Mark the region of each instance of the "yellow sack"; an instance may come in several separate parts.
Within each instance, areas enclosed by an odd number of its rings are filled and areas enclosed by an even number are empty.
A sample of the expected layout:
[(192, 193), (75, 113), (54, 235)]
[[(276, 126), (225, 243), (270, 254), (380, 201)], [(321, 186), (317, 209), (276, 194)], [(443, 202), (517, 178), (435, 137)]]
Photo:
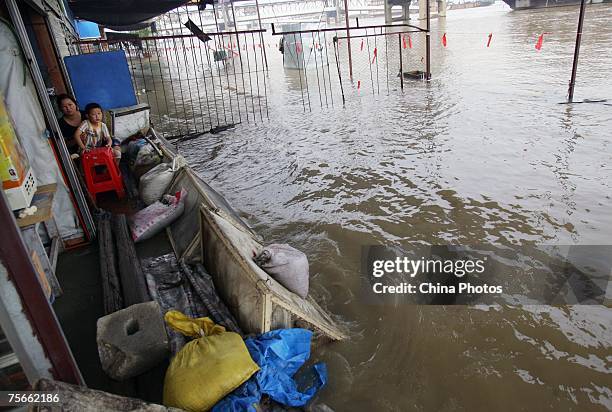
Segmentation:
[(168, 311), (165, 316), (165, 320), (169, 326), (187, 336), (198, 338), (187, 343), (175, 356), (171, 361), (165, 377), (164, 385), (163, 404), (169, 407), (176, 407), (189, 411), (205, 411), (213, 407), (216, 403), (251, 377), (260, 368), (252, 359), (241, 336), (232, 332), (226, 332), (224, 327), (217, 325), (209, 318), (202, 318), (192, 319), (177, 311)]

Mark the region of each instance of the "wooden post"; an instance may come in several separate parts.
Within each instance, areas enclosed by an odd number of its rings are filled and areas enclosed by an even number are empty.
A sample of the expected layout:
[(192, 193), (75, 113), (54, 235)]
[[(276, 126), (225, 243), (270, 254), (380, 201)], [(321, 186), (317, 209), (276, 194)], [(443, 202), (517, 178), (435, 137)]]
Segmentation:
[(44, 17), (37, 13), (33, 12), (30, 16), (32, 24), (32, 28), (39, 46), (40, 55), (46, 66), (49, 77), (57, 95), (62, 93), (66, 93), (67, 89), (63, 74), (59, 64), (59, 60), (55, 53), (56, 51), (49, 33)]
[[(268, 66), (267, 55), (262, 32), (260, 32), (260, 42), (263, 52), (264, 59), (266, 70), (268, 70)], [(259, 7), (259, 2), (260, 1), (256, 0), (255, 1), (257, 12), (259, 28), (261, 31), (262, 27), (260, 12)]]
[(583, 27), (584, 16), (586, 4), (586, 0), (582, 0), (581, 3), (579, 17), (577, 32), (576, 37), (575, 50), (571, 77), (569, 85), (568, 96), (568, 102), (573, 102), (574, 90), (575, 82), (576, 78), (580, 46)]
[(348, 1), (344, 0), (344, 5), (345, 21), (347, 36), (346, 34), (347, 40), (348, 55), (349, 67), (349, 75), (352, 81), (353, 78), (352, 61), (351, 43), (350, 38), (350, 26), (348, 8)]

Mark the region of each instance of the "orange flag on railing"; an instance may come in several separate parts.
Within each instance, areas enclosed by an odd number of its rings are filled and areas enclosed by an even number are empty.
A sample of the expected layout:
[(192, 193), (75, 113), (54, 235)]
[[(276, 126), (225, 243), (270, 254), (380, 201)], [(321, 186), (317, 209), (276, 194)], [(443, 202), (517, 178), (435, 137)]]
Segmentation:
[(444, 33), (442, 37), (442, 43), (444, 47), (447, 47), (447, 42), (446, 33)]
[(403, 43), (403, 48), (405, 49), (407, 48), (406, 37), (404, 36), (402, 37)]
[(535, 46), (536, 50), (541, 50), (543, 42), (543, 38), (544, 34), (542, 32), (538, 38), (537, 42)]
[(412, 43), (411, 37), (412, 36), (408, 35), (408, 44), (410, 49), (412, 49), (413, 48)]

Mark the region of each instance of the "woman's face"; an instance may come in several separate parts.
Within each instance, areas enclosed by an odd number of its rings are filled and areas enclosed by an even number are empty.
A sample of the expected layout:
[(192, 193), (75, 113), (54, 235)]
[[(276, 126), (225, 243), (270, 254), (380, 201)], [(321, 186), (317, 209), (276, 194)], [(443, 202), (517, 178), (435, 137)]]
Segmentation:
[(60, 105), (60, 109), (63, 113), (64, 115), (69, 116), (73, 115), (77, 111), (77, 107), (73, 101), (69, 99), (65, 98), (67, 99), (62, 100)]

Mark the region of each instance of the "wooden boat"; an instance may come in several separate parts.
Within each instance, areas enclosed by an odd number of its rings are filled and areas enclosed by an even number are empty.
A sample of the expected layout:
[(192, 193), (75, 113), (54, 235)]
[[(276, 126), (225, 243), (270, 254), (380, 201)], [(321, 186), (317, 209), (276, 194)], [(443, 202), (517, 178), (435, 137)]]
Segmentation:
[(421, 80), (425, 79), (425, 72), (418, 70), (413, 70), (415, 71), (411, 71), (403, 72), (402, 75), (404, 79), (413, 80)]
[[(176, 176), (166, 192), (173, 193), (185, 188), (187, 192), (185, 211), (181, 217), (166, 229), (177, 259), (196, 260), (202, 262), (213, 279), (218, 292), (244, 331), (248, 333), (263, 333), (277, 328), (307, 327), (333, 340), (343, 340), (348, 336), (317, 303), (312, 297), (304, 299), (288, 290), (255, 264), (252, 257), (263, 249), (262, 239), (256, 234), (251, 229), (230, 206), (224, 198), (195, 174), (187, 164)], [(162, 144), (161, 149), (169, 162), (177, 155), (169, 149), (169, 145)]]

